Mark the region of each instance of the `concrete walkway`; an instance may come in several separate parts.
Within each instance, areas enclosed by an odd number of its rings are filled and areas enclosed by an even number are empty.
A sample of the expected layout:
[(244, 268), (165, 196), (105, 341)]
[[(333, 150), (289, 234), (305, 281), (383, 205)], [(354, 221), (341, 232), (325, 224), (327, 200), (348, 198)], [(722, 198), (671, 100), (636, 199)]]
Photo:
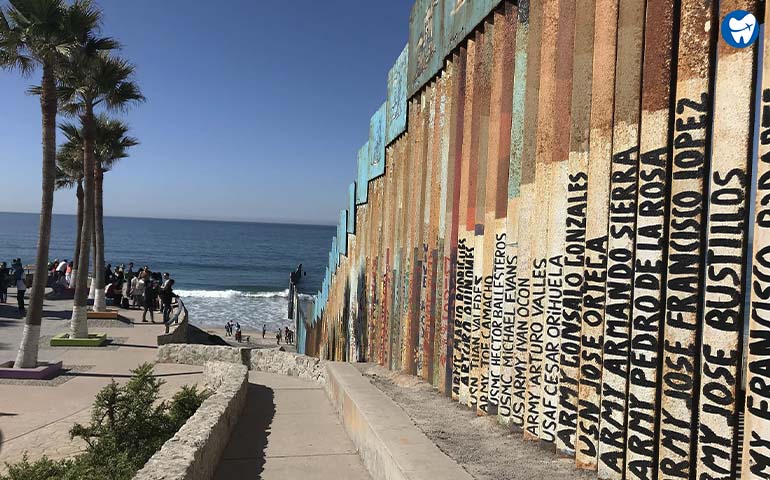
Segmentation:
[[(130, 370), (145, 362), (154, 363), (157, 352), (157, 335), (164, 331), (164, 325), (141, 323), (141, 316), (138, 310), (121, 310), (121, 314), (131, 322), (118, 328), (107, 328), (91, 326), (90, 331), (107, 333), (113, 344), (104, 348), (76, 348), (50, 347), (47, 342), (51, 335), (68, 331), (72, 301), (55, 301), (45, 300), (44, 322), (41, 327), (41, 345), (39, 357), (41, 361), (64, 361), (64, 368), (75, 368), (47, 386), (22, 382), (0, 381), (0, 472), (5, 472), (5, 462), (17, 462), (26, 451), (31, 461), (45, 455), (51, 458), (68, 458), (81, 452), (85, 445), (81, 440), (69, 440), (69, 430), (74, 423), (88, 423), (94, 398), (98, 391), (112, 380), (122, 383), (131, 377)], [(23, 328), (23, 321), (12, 306), (0, 304), (0, 361), (14, 360)], [(159, 364), (154, 367), (155, 374), (166, 382), (162, 389), (162, 395), (170, 396), (183, 385), (202, 383), (202, 367), (182, 365)]]
[(216, 473), (215, 480), (245, 479), (285, 480), (289, 479), (320, 480), (346, 480), (371, 479), (323, 389), (317, 384), (285, 376), (259, 372), (250, 372), (247, 404), (227, 447)]

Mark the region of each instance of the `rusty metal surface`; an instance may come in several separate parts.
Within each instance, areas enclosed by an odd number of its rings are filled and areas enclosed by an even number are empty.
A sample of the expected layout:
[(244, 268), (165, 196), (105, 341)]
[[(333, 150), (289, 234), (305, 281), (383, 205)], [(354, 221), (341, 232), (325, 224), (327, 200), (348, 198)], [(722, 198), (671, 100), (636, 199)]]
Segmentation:
[(542, 11), (540, 2), (531, 2), (527, 11), (529, 22), (527, 50), (527, 79), (524, 102), (523, 135), (521, 149), (521, 180), (519, 216), (519, 251), (520, 267), (518, 271), (517, 300), (517, 312), (523, 322), (527, 321), (526, 334), (526, 357), (524, 408), (524, 439), (535, 440), (539, 438), (541, 406), (542, 352), (542, 330), (537, 327), (543, 325), (537, 319), (537, 315), (543, 307), (544, 293), (539, 294), (544, 280), (544, 266), (536, 256), (539, 228), (542, 223), (534, 211), (539, 208), (538, 196), (546, 193), (537, 191), (536, 176), (537, 168), (536, 159), (540, 78), (540, 68), (542, 33)]
[[(588, 143), (590, 127), (590, 109), (592, 94), (594, 23), (594, 0), (582, 0), (575, 3), (575, 22), (572, 71), (571, 95), (567, 169), (565, 234), (564, 239), (562, 317), (558, 419), (556, 447), (563, 454), (574, 455), (577, 423), (580, 355), (582, 316), (582, 290), (584, 270), (586, 217), (588, 180)], [(570, 54), (569, 50), (564, 49), (563, 54)]]
[(602, 352), (606, 301), (607, 245), (610, 171), (611, 167), (617, 24), (618, 0), (597, 0), (594, 34), (594, 47), (589, 152), (584, 296), (582, 311), (581, 353), (578, 422), (576, 440), (576, 463), (579, 468), (596, 469), (598, 460), (599, 424), (601, 397)]
[(706, 158), (709, 139), (710, 98), (711, 94), (709, 60), (713, 53), (712, 33), (703, 27), (714, 23), (715, 6), (713, 2), (682, 0), (681, 7), (675, 100), (675, 114), (669, 220), (666, 308), (663, 343), (661, 390), (661, 410), (657, 418), (659, 431), (658, 475), (662, 478), (690, 478), (692, 464), (691, 445), (695, 439), (694, 406), (698, 342), (702, 305), (698, 293), (701, 288), (704, 217), (705, 198), (704, 183), (708, 175)]
[[(746, 220), (748, 213), (749, 182), (752, 155), (754, 64), (755, 46), (737, 49), (720, 40), (717, 45), (717, 64), (713, 112), (711, 167), (709, 179), (709, 207), (706, 225), (706, 260), (700, 365), (700, 388), (698, 404), (698, 437), (695, 474), (700, 478), (737, 478), (738, 447), (737, 442), (739, 379), (741, 364), (744, 299), (744, 255), (747, 238)], [(719, 19), (736, 9), (756, 14), (758, 3), (754, 0), (724, 0), (719, 3)]]
[[(602, 479), (740, 478), (766, 478), (770, 467), (767, 356), (769, 262), (766, 211), (769, 163), (760, 158), (756, 178), (750, 174), (753, 83), (757, 73), (756, 49), (736, 50), (718, 43), (715, 3), (685, 0), (555, 0), (504, 2), (480, 15), (489, 2), (465, 3), (466, 12), (447, 21), (447, 13), (458, 1), (419, 1), (411, 20), (426, 29), (418, 34), (423, 60), (417, 76), (414, 64), (407, 65), (408, 121), (398, 134), (390, 132), (391, 104), (383, 105), (384, 128), (372, 121), (372, 128), (383, 132), (381, 163), (359, 169), (365, 181), (352, 185), (329, 256), (328, 273), (321, 288), (305, 351), (333, 360), (371, 360), (420, 377), (480, 415), (489, 414), (530, 440), (545, 440)], [(762, 92), (760, 157), (769, 155), (770, 104), (770, 88)], [(757, 190), (753, 264), (747, 256), (748, 209), (752, 180)], [(749, 324), (745, 407), (740, 394), (743, 324)], [(722, 13), (738, 8), (756, 11), (755, 0), (732, 0), (722, 4)], [(745, 280), (751, 277), (751, 310), (744, 313)], [(745, 436), (740, 428), (740, 409), (745, 409)], [(367, 158), (380, 146), (367, 147)]]
[(617, 50), (611, 175), (610, 186), (607, 258), (606, 305), (604, 328), (602, 391), (598, 456), (598, 478), (603, 479), (622, 480), (624, 476), (628, 374), (634, 270), (634, 247), (636, 234), (637, 190), (639, 151), (639, 134), (641, 83), (641, 66), (643, 53), (645, 0), (619, 0)]
[[(750, 480), (766, 478), (770, 471), (770, 372), (767, 368), (770, 360), (770, 282), (770, 51), (767, 47), (770, 30), (765, 27), (762, 83), (760, 88), (758, 159), (755, 182), (756, 192), (753, 244), (753, 267), (750, 286), (751, 306), (747, 316), (749, 323), (745, 375), (745, 422), (742, 455), (741, 477)], [(770, 18), (770, 9), (765, 8), (765, 26)]]
[(669, 129), (671, 90), (671, 78), (674, 2), (670, 0), (648, 0), (643, 64), (639, 170), (637, 196), (637, 212), (635, 245), (634, 298), (632, 313), (631, 353), (629, 365), (627, 448), (625, 473), (627, 478), (644, 479), (649, 478), (656, 473), (655, 439), (657, 426), (655, 420), (659, 410), (657, 393), (659, 380), (658, 370), (660, 340), (665, 298), (666, 222), (666, 203), (671, 165)]

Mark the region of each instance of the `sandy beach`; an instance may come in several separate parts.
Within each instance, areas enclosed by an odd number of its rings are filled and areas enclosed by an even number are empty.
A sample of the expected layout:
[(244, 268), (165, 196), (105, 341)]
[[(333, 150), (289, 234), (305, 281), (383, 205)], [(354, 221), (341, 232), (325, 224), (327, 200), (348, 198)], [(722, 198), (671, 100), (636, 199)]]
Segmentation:
[(232, 345), (237, 346), (255, 348), (274, 348), (280, 346), (286, 351), (296, 352), (296, 346), (285, 343), (283, 336), (280, 344), (277, 343), (275, 336), (276, 332), (268, 330), (264, 339), (262, 337), (262, 333), (251, 330), (242, 330), (242, 334), (243, 342), (236, 342), (234, 337), (226, 336), (224, 328), (213, 328), (195, 325), (208, 333), (218, 335)]

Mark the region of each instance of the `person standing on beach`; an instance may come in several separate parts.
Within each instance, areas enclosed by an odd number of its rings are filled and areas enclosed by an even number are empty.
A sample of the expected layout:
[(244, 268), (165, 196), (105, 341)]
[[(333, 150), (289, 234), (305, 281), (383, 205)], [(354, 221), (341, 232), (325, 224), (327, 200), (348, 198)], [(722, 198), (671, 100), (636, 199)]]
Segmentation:
[(132, 307), (138, 307), (144, 291), (144, 285), (143, 273), (140, 273), (140, 275), (133, 277), (131, 281), (129, 293), (131, 298)]
[(281, 329), (279, 328), (276, 335), (277, 343), (279, 345), (280, 345), (282, 336), (281, 333)]
[(146, 276), (146, 284), (144, 289), (143, 296), (144, 304), (143, 302), (144, 309), (142, 317), (142, 322), (147, 322), (146, 317), (149, 310), (151, 322), (154, 323), (154, 308), (156, 299), (157, 291), (157, 284), (150, 279), (150, 278)]
[(7, 290), (10, 283), (10, 273), (5, 262), (0, 262), (0, 303), (7, 303)]
[(174, 279), (168, 279), (160, 289), (160, 298), (162, 303), (163, 321), (166, 325), (167, 331), (169, 326), (170, 316), (172, 309), (172, 301), (175, 297), (173, 291)]
[(22, 315), (26, 315), (26, 310), (24, 302), (24, 298), (26, 291), (26, 284), (24, 278), (24, 268), (20, 258), (14, 260), (13, 266), (14, 270), (13, 275), (17, 292), (17, 296), (18, 312)]
[(264, 339), (266, 335), (266, 324), (263, 324), (262, 334), (262, 338)]

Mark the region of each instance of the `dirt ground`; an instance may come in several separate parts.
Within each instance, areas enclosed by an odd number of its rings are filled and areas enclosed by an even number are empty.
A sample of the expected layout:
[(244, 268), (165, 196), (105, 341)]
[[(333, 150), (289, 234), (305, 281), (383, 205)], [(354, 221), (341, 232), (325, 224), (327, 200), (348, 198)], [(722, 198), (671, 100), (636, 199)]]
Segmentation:
[(489, 417), (478, 417), (468, 409), (439, 394), (427, 383), (413, 376), (402, 374), (369, 364), (359, 364), (359, 370), (406, 412), (418, 428), (446, 454), (457, 462), (477, 480), (568, 479), (596, 479), (596, 472), (576, 470), (573, 459), (560, 457), (553, 446), (540, 442), (524, 441), (520, 434), (515, 434)]

